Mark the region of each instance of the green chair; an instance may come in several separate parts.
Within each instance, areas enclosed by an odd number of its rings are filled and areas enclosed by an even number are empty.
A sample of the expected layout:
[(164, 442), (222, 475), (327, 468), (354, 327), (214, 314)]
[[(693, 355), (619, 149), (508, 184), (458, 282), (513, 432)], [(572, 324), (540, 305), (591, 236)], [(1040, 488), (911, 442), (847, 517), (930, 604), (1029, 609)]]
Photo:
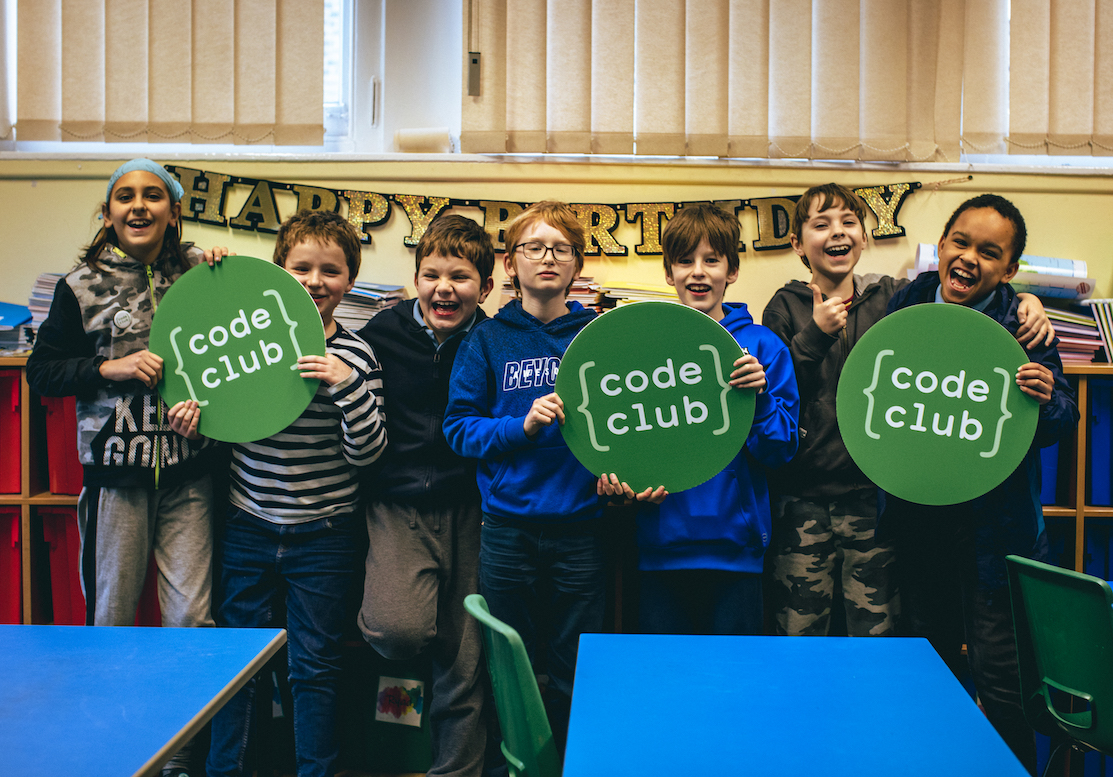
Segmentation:
[(1022, 699), (1026, 719), (1036, 731), (1050, 736), (1055, 744), (1043, 774), (1050, 774), (1057, 753), (1065, 747), (1096, 750), (1113, 755), (1113, 590), (1105, 580), (1016, 556), (1007, 556), (1007, 562), (1012, 608), (1014, 617)]
[(482, 624), (488, 665), (503, 739), (501, 747), (508, 764), (510, 777), (559, 777), (562, 770), (560, 760), (532, 667), (523, 643), (517, 631), (491, 615), (485, 600), (479, 593), (465, 597), (465, 609)]

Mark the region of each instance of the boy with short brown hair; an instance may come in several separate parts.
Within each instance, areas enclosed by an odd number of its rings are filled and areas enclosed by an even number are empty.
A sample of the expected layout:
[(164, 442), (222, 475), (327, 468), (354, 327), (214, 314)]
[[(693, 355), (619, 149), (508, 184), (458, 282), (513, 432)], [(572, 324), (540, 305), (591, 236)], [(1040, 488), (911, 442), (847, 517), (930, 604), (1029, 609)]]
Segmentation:
[(487, 316), (479, 306), (493, 289), (494, 250), (488, 233), (472, 219), (453, 214), (434, 219), (420, 240), (416, 250), (415, 299), (403, 301), (372, 318), (359, 334), (373, 347), (382, 364), (389, 449), (362, 481), (370, 500), (365, 514), (369, 538), (363, 601), (357, 622), (365, 639), (387, 659), (406, 659), (429, 650), (433, 669), (430, 717), (433, 751), (429, 775), (477, 776), (482, 772), (486, 730), (483, 724), (482, 642), (479, 624), (464, 611), (463, 598), (478, 590), (479, 541), (482, 518), (474, 461), (457, 456), (448, 446), (442, 428), (454, 359), (465, 336)]
[[(284, 625), (288, 632), (289, 675), (294, 704), (295, 751), (299, 776), (333, 774), (340, 751), (336, 717), (341, 668), (341, 642), (352, 609), (345, 605), (358, 567), (357, 538), (363, 528), (358, 509), (359, 467), (371, 464), (384, 452), (387, 436), (380, 408), (381, 377), (376, 357), (368, 345), (337, 322), (332, 315), (346, 292), (352, 289), (359, 266), (359, 242), (354, 227), (337, 213), (301, 211), (280, 226), (274, 260), (304, 286), (320, 313), (326, 339), (326, 354), (298, 357), (301, 377), (320, 382), (315, 395), (299, 418), (282, 431), (262, 440), (232, 445), (230, 511), (222, 543), (222, 602), (217, 613), (217, 625), (236, 628)], [(214, 716), (207, 774), (240, 775), (252, 771), (245, 762), (255, 705), (254, 679)]]

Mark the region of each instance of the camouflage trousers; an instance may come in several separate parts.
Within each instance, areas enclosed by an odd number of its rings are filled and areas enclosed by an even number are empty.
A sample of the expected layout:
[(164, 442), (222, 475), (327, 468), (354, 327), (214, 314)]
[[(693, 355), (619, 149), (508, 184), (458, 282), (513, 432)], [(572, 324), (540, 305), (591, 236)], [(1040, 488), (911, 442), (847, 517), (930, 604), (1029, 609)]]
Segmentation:
[(876, 542), (877, 506), (876, 489), (870, 488), (855, 491), (829, 502), (821, 503), (790, 496), (782, 497), (774, 504), (772, 558), (773, 583), (770, 588), (778, 633), (797, 636), (826, 636), (829, 630), (836, 579), (841, 583), (848, 635), (853, 636), (887, 636), (895, 634), (899, 605), (895, 582), (894, 550), (891, 544)]

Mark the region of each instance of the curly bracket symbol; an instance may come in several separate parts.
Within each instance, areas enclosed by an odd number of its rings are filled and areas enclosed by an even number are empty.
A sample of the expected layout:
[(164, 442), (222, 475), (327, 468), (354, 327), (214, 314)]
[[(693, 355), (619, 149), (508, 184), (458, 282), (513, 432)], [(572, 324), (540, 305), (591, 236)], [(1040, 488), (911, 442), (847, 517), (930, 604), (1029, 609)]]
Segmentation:
[(724, 381), (722, 375), (722, 369), (719, 351), (712, 345), (702, 344), (698, 349), (707, 351), (711, 353), (715, 364), (715, 368), (714, 373), (717, 381), (722, 388), (720, 395), (720, 401), (724, 422), (722, 428), (716, 430), (712, 433), (717, 436), (726, 433), (730, 427), (730, 418), (728, 413), (727, 396), (731, 388), (729, 382)]
[(887, 356), (894, 355), (894, 351), (890, 349), (884, 349), (879, 351), (875, 359), (875, 365), (871, 383), (863, 392), (867, 399), (867, 412), (865, 418), (865, 432), (871, 439), (880, 439), (880, 435), (871, 429), (872, 414), (875, 402), (873, 393), (878, 386), (882, 360)]
[(176, 337), (183, 329), (182, 325), (173, 329), (170, 334), (170, 342), (175, 355), (176, 363), (174, 373), (182, 378), (186, 385), (190, 398), (197, 402), (198, 406), (202, 407), (209, 404), (209, 400), (198, 400), (197, 396), (189, 376), (183, 369), (183, 361)]
[(587, 409), (590, 401), (586, 377), (587, 370), (595, 365), (596, 361), (588, 361), (581, 366), (579, 372), (580, 384), (583, 401), (576, 409), (586, 417), (590, 441), (592, 445), (597, 451), (605, 452), (610, 450), (610, 446), (602, 445), (598, 442), (594, 425), (593, 416)]
[(993, 446), (991, 450), (986, 452), (981, 452), (980, 456), (984, 458), (993, 458), (997, 453), (999, 448), (1005, 422), (1014, 415), (1007, 409), (1007, 401), (1012, 377), (1009, 372), (999, 367), (995, 367), (994, 371), (1002, 376), (1003, 380), (1003, 390), (1001, 398), (1001, 410), (1002, 414), (997, 423)]
[(298, 370), (296, 358), (301, 358), (300, 346), (295, 336), (295, 331), (298, 325), (298, 322), (290, 318), (285, 308), (282, 297), (276, 290), (268, 289), (263, 292), (263, 296), (271, 296), (275, 298), (280, 311), (283, 318), (289, 326), (289, 334), (296, 357), (290, 368), (292, 370)]

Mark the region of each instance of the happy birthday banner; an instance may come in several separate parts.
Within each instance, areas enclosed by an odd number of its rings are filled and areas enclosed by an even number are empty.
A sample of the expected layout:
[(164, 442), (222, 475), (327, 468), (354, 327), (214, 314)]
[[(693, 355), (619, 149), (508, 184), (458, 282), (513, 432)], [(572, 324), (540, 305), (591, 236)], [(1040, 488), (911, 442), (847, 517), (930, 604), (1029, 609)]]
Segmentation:
[[(283, 219), (276, 202), (275, 192), (289, 192), (297, 197), (295, 212), (304, 209), (339, 212), (341, 200), (347, 202), (347, 218), (359, 231), (364, 243), (370, 243), (372, 231), (385, 225), (396, 208), (409, 220), (410, 234), (402, 239), (405, 246), (415, 248), (432, 220), (456, 207), (478, 208), (484, 214), (482, 225), (491, 236), (497, 251), (505, 250), (505, 228), (529, 203), (475, 199), (462, 199), (422, 194), (387, 194), (364, 191), (332, 189), (236, 176), (173, 165), (165, 166), (178, 177), (185, 191), (182, 219), (216, 226), (276, 234)], [(587, 255), (628, 256), (628, 247), (614, 238), (621, 219), (640, 228), (639, 242), (632, 247), (638, 256), (662, 255), (661, 232), (665, 222), (689, 202), (615, 203), (570, 203), (587, 234)], [(788, 248), (792, 211), (800, 195), (716, 201), (716, 205), (736, 214), (746, 208), (756, 211), (759, 237), (751, 243), (755, 252)], [(854, 189), (873, 213), (878, 225), (870, 232), (876, 240), (905, 236), (905, 229), (896, 222), (901, 207), (910, 193), (922, 187), (918, 181)], [(235, 186), (251, 188), (241, 209), (233, 215), (228, 212), (228, 196)]]

